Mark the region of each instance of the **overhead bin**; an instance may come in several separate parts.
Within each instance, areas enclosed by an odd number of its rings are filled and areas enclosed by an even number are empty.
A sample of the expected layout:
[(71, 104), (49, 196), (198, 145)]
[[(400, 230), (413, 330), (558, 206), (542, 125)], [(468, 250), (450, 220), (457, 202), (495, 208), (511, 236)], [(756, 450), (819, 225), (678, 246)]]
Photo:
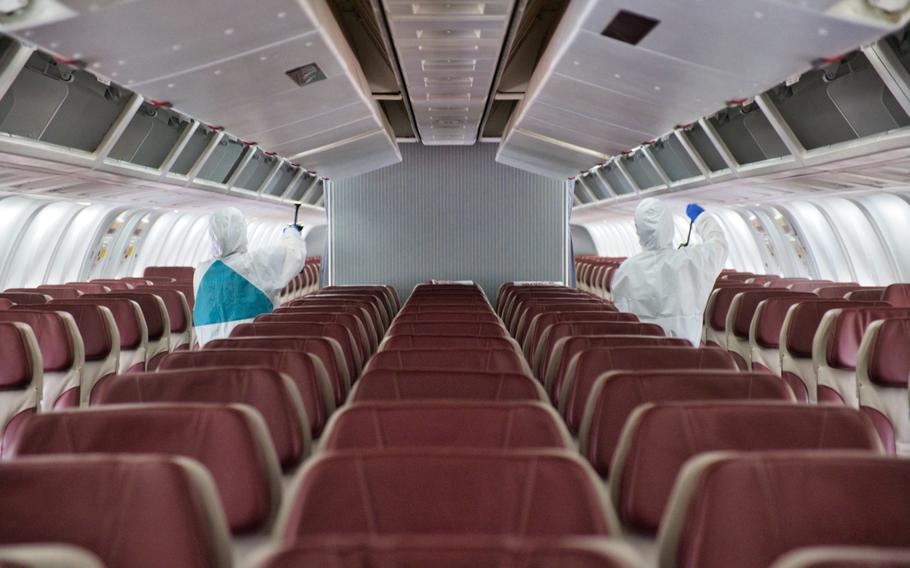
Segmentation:
[(136, 113), (110, 153), (109, 158), (123, 161), (150, 168), (157, 169), (161, 167), (185, 130), (191, 127), (192, 121), (176, 112), (145, 101)]
[(713, 143), (708, 136), (701, 124), (696, 123), (683, 129), (683, 133), (703, 160), (710, 171), (717, 172), (727, 169), (727, 166), (721, 155)]
[(728, 148), (738, 164), (744, 165), (772, 158), (779, 158), (789, 154), (786, 146), (755, 102), (736, 107), (725, 109), (710, 117), (708, 121)]
[(599, 172), (603, 177), (616, 195), (627, 195), (635, 192), (635, 190), (625, 176), (615, 164), (611, 163), (604, 166)]
[[(32, 54), (4, 97), (0, 101), (0, 132), (93, 153), (125, 109), (132, 93), (113, 84), (103, 84), (92, 74), (58, 61), (48, 54), (36, 51)], [(7, 50), (13, 48), (14, 42), (4, 37)]]
[(294, 166), (288, 162), (284, 162), (281, 166), (278, 171), (268, 184), (263, 190), (263, 194), (278, 197), (283, 196), (289, 185), (294, 179), (295, 175), (300, 171), (300, 168)]
[(646, 155), (644, 149), (640, 149), (629, 155), (621, 157), (620, 161), (629, 173), (639, 188), (643, 190), (658, 186), (665, 185), (660, 175), (655, 169)]
[(225, 184), (243, 161), (246, 154), (255, 150), (253, 148), (236, 139), (225, 136), (221, 139), (211, 155), (205, 163), (199, 173), (199, 177), (205, 180), (219, 184)]
[(243, 169), (235, 183), (236, 187), (253, 191), (257, 191), (265, 181), (279, 161), (277, 157), (268, 155), (259, 148), (256, 148), (251, 158)]
[(679, 140), (673, 133), (654, 142), (648, 149), (669, 179), (673, 182), (700, 176), (701, 172)]
[(219, 133), (205, 126), (200, 126), (195, 130), (171, 169), (171, 173), (185, 176), (189, 173), (193, 166), (198, 160), (212, 141)]

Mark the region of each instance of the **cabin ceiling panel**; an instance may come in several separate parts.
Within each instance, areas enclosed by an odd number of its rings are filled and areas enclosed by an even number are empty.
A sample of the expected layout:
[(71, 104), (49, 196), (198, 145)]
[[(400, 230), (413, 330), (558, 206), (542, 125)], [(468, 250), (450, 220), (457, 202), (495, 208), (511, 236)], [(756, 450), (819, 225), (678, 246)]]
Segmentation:
[(294, 117), (298, 119), (274, 128), (253, 132), (250, 136), (264, 146), (273, 147), (300, 141), (333, 129), (342, 125), (365, 119), (372, 119), (371, 115), (358, 101), (349, 105), (329, 110), (325, 112), (305, 117)]
[[(346, 140), (375, 131), (375, 123), (370, 116), (349, 122), (339, 122), (322, 131), (316, 131), (310, 127), (299, 132), (302, 136), (298, 139), (292, 140), (275, 146), (276, 151), (289, 156), (293, 156), (331, 144), (337, 140)], [(316, 169), (307, 164), (305, 159), (301, 164), (306, 166), (311, 170)]]
[[(516, 131), (533, 131), (595, 152), (615, 154), (671, 132), (676, 125), (695, 121), (724, 107), (727, 101), (751, 97), (811, 67), (813, 60), (845, 53), (888, 32), (888, 28), (865, 20), (840, 18), (824, 13), (835, 3), (822, 1), (744, 0), (576, 0), (571, 3), (539, 63), (524, 97), (504, 134), (502, 156), (507, 156)], [(621, 41), (602, 34), (622, 9), (658, 21), (640, 40)], [(599, 161), (591, 158), (582, 169), (569, 164), (553, 170), (560, 172), (588, 169)]]
[(291, 157), (309, 169), (314, 169), (334, 179), (342, 179), (355, 176), (400, 162), (401, 157), (396, 145), (393, 156), (388, 151), (388, 139), (385, 131), (376, 131), (357, 136), (336, 145), (324, 146), (316, 150), (310, 151), (300, 156)]
[(497, 161), (550, 177), (559, 178), (565, 178), (575, 175), (580, 170), (590, 167), (590, 163), (602, 161), (603, 157), (580, 151), (568, 145), (560, 144), (556, 140), (549, 141), (532, 132), (518, 131), (514, 133), (513, 143), (508, 146), (501, 146), (497, 155)]

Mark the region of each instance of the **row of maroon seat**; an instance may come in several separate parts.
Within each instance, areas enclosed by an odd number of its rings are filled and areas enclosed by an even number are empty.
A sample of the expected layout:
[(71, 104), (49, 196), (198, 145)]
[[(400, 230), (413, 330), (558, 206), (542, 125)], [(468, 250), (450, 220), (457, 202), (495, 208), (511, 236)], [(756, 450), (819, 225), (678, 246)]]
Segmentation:
[[(798, 405), (788, 383), (771, 373), (740, 370), (732, 353), (717, 346), (693, 347), (665, 337), (659, 328), (631, 321), (588, 320), (596, 313), (610, 314), (609, 308), (590, 307), (601, 298), (576, 299), (574, 306), (565, 299), (581, 294), (552, 285), (506, 284), (501, 290), (497, 306), (507, 323), (532, 304), (544, 304), (533, 317), (549, 323), (541, 335), (556, 332), (556, 344), (544, 344), (545, 356), (561, 362), (538, 374), (572, 432), (577, 432), (580, 451), (607, 481), (612, 503), (622, 526), (644, 557), (662, 566), (768, 566), (781, 556), (805, 546), (824, 545), (909, 546), (910, 513), (899, 513), (890, 491), (910, 479), (910, 461), (888, 457), (872, 420), (862, 412), (846, 407)], [(781, 559), (782, 566), (807, 566), (828, 557), (826, 551), (797, 551), (794, 557)], [(874, 486), (851, 481), (868, 474), (876, 480)], [(786, 538), (775, 537), (786, 529)]]
[(315, 256), (310, 256), (306, 258), (305, 265), (302, 271), (292, 279), (284, 289), (280, 292), (279, 297), (281, 303), (286, 303), (298, 298), (316, 291), (319, 287), (320, 272), (321, 266), (321, 257)]

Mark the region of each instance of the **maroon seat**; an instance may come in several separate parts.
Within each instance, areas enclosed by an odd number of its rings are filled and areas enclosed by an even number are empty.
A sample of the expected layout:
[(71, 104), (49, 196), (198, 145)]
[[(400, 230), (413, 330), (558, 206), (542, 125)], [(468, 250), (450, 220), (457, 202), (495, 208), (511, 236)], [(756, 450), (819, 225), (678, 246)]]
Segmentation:
[(315, 535), (397, 534), (506, 535), (537, 537), (555, 537), (571, 535), (606, 535), (613, 532), (600, 497), (599, 482), (587, 465), (567, 450), (516, 450), (509, 452), (457, 450), (370, 450), (324, 453), (305, 467), (288, 497), (291, 504), (277, 533), (282, 543), (289, 544), (300, 538)]
[(323, 437), (322, 449), (327, 451), (361, 449), (415, 448), (420, 447), (509, 449), (532, 448), (573, 448), (572, 442), (559, 417), (548, 404), (529, 401), (488, 402), (474, 401), (387, 402), (351, 404), (335, 414)]
[(906, 547), (910, 536), (910, 494), (906, 491), (910, 478), (910, 461), (855, 452), (786, 451), (773, 453), (709, 454), (690, 463), (682, 472), (670, 504), (660, 547), (660, 565), (708, 568), (765, 568), (785, 553), (802, 547), (820, 545), (850, 545)]
[(550, 539), (516, 539), (507, 537), (421, 536), (380, 537), (339, 539), (334, 537), (301, 539), (294, 545), (275, 552), (264, 561), (260, 568), (286, 568), (360, 566), (388, 566), (405, 567), (432, 566), (450, 568), (539, 568), (552, 567), (575, 568), (637, 568), (639, 563), (634, 553), (614, 542), (596, 538)]
[(88, 402), (91, 393), (96, 384), (119, 372), (119, 346), (114, 344), (117, 336), (117, 326), (112, 314), (107, 307), (83, 303), (70, 303), (64, 300), (56, 300), (49, 304), (28, 306), (24, 307), (33, 311), (66, 312), (73, 317), (83, 344), (84, 362), (81, 372), (80, 389), (67, 391), (68, 399), (59, 403), (65, 407), (73, 407)]
[(114, 297), (109, 294), (105, 298), (96, 297), (73, 300), (54, 300), (50, 305), (82, 305), (99, 306), (107, 308), (111, 313), (117, 328), (120, 340), (119, 373), (145, 371), (147, 356), (147, 328), (140, 306), (132, 300)]
[(849, 293), (869, 289), (855, 283), (851, 284), (831, 283), (819, 287), (815, 292), (820, 298), (833, 299), (843, 299)]
[(248, 405), (258, 411), (264, 419), (280, 463), (285, 467), (296, 466), (310, 451), (310, 432), (302, 401), (292, 380), (273, 368), (257, 367), (205, 367), (205, 368), (118, 375), (95, 389), (92, 405), (142, 403), (212, 403)]
[(520, 306), (512, 320), (511, 325), (516, 339), (520, 344), (525, 341), (533, 319), (542, 314), (567, 311), (597, 311), (618, 312), (614, 305), (599, 298), (587, 297), (549, 300), (547, 299), (526, 301)]
[(473, 312), (439, 312), (419, 313), (407, 312), (408, 308), (404, 308), (396, 317), (394, 321), (395, 324), (422, 323), (453, 323), (457, 322), (480, 323), (485, 323), (501, 325), (501, 321), (497, 315), (491, 311)]
[(590, 348), (652, 346), (678, 346), (687, 347), (692, 346), (687, 339), (667, 337), (660, 335), (642, 335), (618, 334), (616, 335), (589, 335), (569, 336), (559, 340), (553, 348), (553, 354), (550, 360), (553, 365), (553, 373), (541, 377), (545, 389), (553, 401), (558, 401), (569, 364), (578, 353)]
[(393, 337), (399, 335), (460, 335), (480, 337), (508, 337), (508, 331), (500, 324), (476, 323), (465, 322), (443, 323), (422, 323), (400, 324), (394, 323), (387, 332), (386, 337)]
[(298, 351), (270, 349), (207, 349), (202, 351), (190, 352), (174, 352), (163, 358), (160, 370), (177, 370), (207, 367), (266, 367), (274, 369), (289, 377), (294, 383), (300, 395), (311, 432), (314, 437), (318, 437), (335, 406), (331, 386), (324, 368), (318, 358)]
[(12, 288), (5, 290), (5, 293), (36, 294), (41, 294), (56, 299), (76, 299), (83, 294), (76, 289), (64, 286), (59, 286), (43, 285), (36, 288)]
[(72, 316), (64, 312), (18, 309), (0, 311), (0, 322), (19, 322), (30, 326), (35, 335), (43, 363), (41, 410), (46, 410), (78, 404), (81, 379), (81, 371), (84, 364), (84, 351), (79, 331)]
[(275, 336), (322, 337), (334, 340), (341, 348), (347, 368), (352, 379), (358, 376), (362, 368), (362, 355), (359, 349), (359, 345), (350, 331), (344, 325), (332, 323), (290, 322), (258, 322), (240, 324), (231, 331), (230, 337)]
[(334, 340), (323, 337), (301, 336), (250, 336), (246, 337), (234, 337), (213, 340), (207, 343), (205, 349), (273, 349), (299, 351), (317, 357), (323, 365), (332, 388), (335, 404), (340, 405), (347, 395), (353, 382), (345, 362), (343, 352), (339, 344)]
[(160, 568), (164, 566), (205, 566), (228, 568), (231, 564), (230, 536), (212, 481), (198, 464), (186, 459), (161, 455), (140, 455), (130, 456), (96, 455), (72, 457), (59, 456), (21, 459), (0, 463), (0, 484), (4, 489), (0, 494), (0, 544), (46, 543), (50, 542), (74, 545), (96, 554), (108, 568)]
[(759, 276), (749, 272), (741, 272), (733, 271), (735, 272), (720, 273), (722, 274), (718, 277), (722, 280), (743, 282), (756, 276)]
[(523, 351), (532, 363), (539, 363), (530, 358), (540, 356), (539, 347), (545, 331), (551, 326), (560, 323), (574, 323), (604, 321), (614, 321), (613, 311), (607, 310), (580, 310), (571, 309), (555, 312), (546, 312), (536, 316), (531, 322), (522, 344)]
[(859, 405), (876, 426), (889, 453), (910, 454), (910, 409), (907, 398), (908, 381), (910, 371), (910, 318), (897, 319), (886, 319), (873, 322), (866, 331), (858, 355), (856, 367)]
[(873, 321), (889, 318), (910, 318), (910, 308), (883, 307), (873, 308), (844, 308), (830, 311), (824, 316), (817, 332), (819, 345), (823, 352), (812, 351), (813, 363), (817, 369), (818, 377), (817, 392), (818, 400), (830, 403), (843, 404), (852, 407), (858, 407), (857, 386), (855, 371), (860, 345), (866, 330)]
[(104, 285), (112, 291), (125, 291), (133, 289), (133, 286), (129, 283), (122, 280), (112, 279), (94, 279), (89, 282), (98, 283)]
[(688, 460), (706, 452), (717, 451), (820, 450), (865, 450), (876, 453), (882, 453), (881, 444), (871, 422), (860, 412), (852, 409), (824, 406), (806, 406), (783, 402), (664, 402), (639, 406), (628, 419), (613, 464), (613, 478), (611, 484), (611, 497), (623, 525), (635, 533), (656, 534), (678, 474)]
[(573, 291), (542, 295), (537, 295), (520, 298), (516, 298), (512, 305), (512, 311), (503, 319), (512, 333), (518, 333), (520, 326), (527, 326), (531, 320), (522, 321), (530, 310), (535, 312), (532, 316), (539, 312), (540, 308), (559, 304), (562, 309), (570, 309), (575, 305), (591, 305), (613, 307), (610, 303), (602, 299), (587, 293)]
[[(505, 282), (499, 288), (496, 296), (495, 309), (501, 316), (506, 305), (517, 292), (536, 294), (542, 294), (551, 291), (556, 291), (573, 290), (561, 284), (549, 282), (527, 282), (523, 283), (513, 282)], [(576, 292), (581, 292), (577, 289)]]
[(372, 325), (380, 334), (387, 329), (388, 325), (384, 320), (380, 308), (383, 304), (375, 298), (366, 298), (355, 296), (320, 296), (308, 295), (292, 301), (285, 307), (320, 307), (324, 311), (330, 311), (335, 308), (340, 307), (359, 307), (366, 311), (369, 315)]
[(751, 366), (752, 360), (751, 354), (750, 333), (753, 319), (759, 305), (766, 300), (776, 298), (799, 299), (818, 299), (815, 294), (808, 292), (797, 292), (785, 289), (771, 288), (770, 289), (752, 290), (739, 293), (734, 297), (727, 314), (723, 347), (731, 352), (742, 370), (753, 370)]
[(781, 557), (773, 564), (772, 568), (910, 568), (910, 547), (897, 548), (887, 547), (847, 546), (816, 546), (798, 549)]
[(388, 324), (397, 311), (397, 309), (391, 305), (389, 296), (384, 290), (349, 290), (331, 288), (329, 289), (320, 289), (313, 296), (317, 298), (328, 298), (344, 300), (351, 298), (366, 299), (371, 299), (376, 303), (384, 322)]
[(385, 339), (381, 346), (381, 350), (424, 349), (434, 348), (457, 349), (511, 349), (518, 350), (517, 344), (513, 339), (502, 337), (481, 337), (437, 335), (399, 335)]
[(896, 307), (910, 307), (910, 284), (893, 284), (885, 288), (882, 297), (883, 300)]
[[(789, 288), (793, 285), (805, 282), (814, 282), (808, 278), (804, 277), (786, 277), (776, 279), (770, 282), (765, 285), (766, 287), (785, 288)], [(828, 281), (822, 281), (823, 283)]]
[(663, 328), (656, 324), (641, 324), (633, 314), (603, 312), (594, 317), (594, 314), (577, 318), (566, 318), (547, 327), (543, 331), (531, 361), (533, 367), (539, 376), (546, 376), (555, 371), (554, 350), (557, 343), (564, 338), (576, 335), (644, 335), (661, 336), (665, 334)]
[(333, 285), (321, 288), (322, 291), (329, 292), (333, 292), (338, 291), (352, 293), (377, 290), (382, 292), (386, 299), (387, 306), (392, 314), (396, 313), (401, 308), (401, 303), (397, 292), (394, 287), (386, 285)]
[[(829, 280), (804, 280), (791, 283), (787, 285), (787, 289), (800, 292), (814, 292), (818, 289), (831, 284), (841, 284), (839, 283), (835, 283)], [(854, 283), (844, 283), (847, 284), (856, 284)], [(774, 284), (770, 285), (774, 287)]]
[(144, 318), (147, 333), (146, 366), (147, 370), (154, 370), (163, 356), (170, 350), (170, 321), (167, 307), (161, 296), (150, 291), (137, 289), (129, 291), (114, 291), (101, 295), (84, 295), (83, 299), (100, 300), (105, 300), (109, 298), (117, 298), (130, 300), (138, 304)]
[(579, 435), (579, 450), (603, 477), (610, 475), (610, 466), (619, 443), (622, 430), (628, 418), (636, 408), (643, 404), (667, 401), (728, 400), (754, 400), (793, 401), (793, 395), (785, 383), (773, 375), (727, 371), (699, 370), (669, 370), (647, 371), (617, 371), (603, 376), (594, 384)]
[(397, 315), (413, 314), (450, 313), (496, 313), (485, 303), (472, 303), (468, 304), (455, 302), (453, 303), (434, 303), (430, 304), (422, 303), (413, 303), (401, 309)]
[(745, 280), (745, 283), (750, 284), (754, 284), (765, 285), (776, 280), (782, 279), (780, 275), (753, 275), (752, 277)]
[(30, 418), (22, 428), (15, 452), (16, 457), (35, 455), (111, 453), (148, 454), (166, 454), (191, 458), (203, 465), (213, 477), (229, 524), (233, 532), (242, 534), (256, 531), (266, 525), (276, 512), (280, 498), (280, 480), (278, 463), (261, 418), (253, 409), (241, 405), (199, 404), (180, 403), (113, 406), (38, 414)]
[(456, 399), (471, 400), (532, 400), (539, 401), (546, 400), (545, 394), (536, 380), (523, 373), (506, 373), (424, 370), (395, 371), (391, 370), (367, 370), (351, 391), (350, 400), (355, 402), (375, 400), (426, 400), (439, 399), (452, 400)]
[(512, 293), (500, 308), (501, 314), (500, 314), (508, 326), (512, 325), (520, 314), (518, 313), (525, 302), (539, 300), (552, 300), (564, 298), (572, 298), (592, 300), (598, 299), (591, 294), (580, 290), (560, 286), (555, 288), (538, 287), (516, 290)]
[(0, 310), (5, 310), (9, 309), (13, 306), (16, 305), (12, 301), (4, 298), (0, 298)]
[(431, 348), (427, 349), (382, 350), (372, 356), (365, 370), (408, 370), (412, 369), (476, 371), (531, 374), (526, 362), (522, 355), (512, 348), (500, 349), (454, 349)]
[(97, 556), (83, 549), (67, 545), (48, 543), (38, 543), (34, 544), (28, 544), (0, 546), (0, 567), (7, 568), (105, 568)]
[(703, 337), (706, 344), (710, 346), (724, 346), (727, 314), (736, 295), (742, 292), (759, 289), (763, 287), (756, 284), (739, 284), (734, 286), (716, 287), (709, 296), (705, 311), (705, 323)]
[(652, 370), (681, 369), (737, 370), (735, 362), (728, 352), (715, 348), (701, 348), (681, 346), (654, 346), (647, 347), (589, 348), (578, 353), (569, 364), (558, 399), (559, 409), (571, 432), (578, 433), (590, 396), (592, 387), (599, 377), (608, 372), (622, 370)]
[[(108, 286), (102, 283), (94, 282), (70, 282), (63, 285), (66, 287), (70, 287), (74, 288), (83, 294), (93, 294), (106, 293), (112, 290)], [(42, 290), (42, 285), (37, 288)]]
[(178, 282), (167, 284), (158, 283), (151, 286), (141, 284), (136, 286), (137, 289), (148, 288), (153, 288), (156, 290), (172, 290), (182, 293), (187, 303), (187, 307), (189, 308), (188, 321), (192, 322), (192, 313), (195, 302), (195, 293), (192, 281), (188, 283), (178, 281)]
[(315, 307), (299, 306), (295, 307), (284, 307), (278, 308), (271, 313), (258, 316), (258, 321), (293, 321), (306, 322), (337, 323), (343, 325), (351, 331), (357, 341), (361, 353), (370, 354), (378, 347), (380, 339), (380, 333), (373, 325), (372, 320), (363, 308), (353, 307)]
[(14, 444), (23, 423), (37, 411), (41, 396), (42, 368), (40, 350), (33, 331), (26, 323), (14, 322), (0, 322), (0, 458), (8, 456), (11, 448)]
[(15, 304), (22, 305), (27, 305), (44, 304), (50, 301), (51, 297), (45, 294), (36, 292), (5, 292), (0, 294), (0, 299), (5, 299)]
[(157, 284), (153, 286), (146, 286), (140, 285), (135, 288), (134, 293), (151, 293), (161, 298), (165, 306), (168, 316), (170, 333), (171, 337), (169, 346), (170, 350), (191, 347), (194, 340), (192, 329), (192, 313), (189, 299), (184, 291), (185, 285), (173, 284)]
[(170, 278), (179, 283), (192, 283), (194, 278), (195, 268), (191, 266), (149, 266), (144, 269), (143, 273), (143, 277), (154, 278)]
[(882, 301), (885, 289), (884, 287), (869, 287), (850, 292), (845, 295), (846, 299), (854, 301)]
[(812, 358), (813, 340), (824, 316), (828, 311), (842, 308), (872, 306), (876, 304), (858, 303), (849, 300), (812, 300), (799, 303), (786, 310), (780, 334), (780, 344), (781, 376), (788, 382), (799, 400), (816, 402), (817, 384), (816, 368)]

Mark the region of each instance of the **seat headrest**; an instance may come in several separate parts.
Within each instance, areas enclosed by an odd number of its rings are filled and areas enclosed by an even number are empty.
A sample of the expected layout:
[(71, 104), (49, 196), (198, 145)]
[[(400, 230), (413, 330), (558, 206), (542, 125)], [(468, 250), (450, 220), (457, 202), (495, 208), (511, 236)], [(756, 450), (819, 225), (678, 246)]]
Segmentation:
[(148, 340), (153, 341), (160, 339), (165, 333), (164, 319), (159, 302), (162, 301), (160, 296), (150, 291), (134, 290), (132, 291), (113, 291), (103, 295), (87, 295), (87, 299), (105, 299), (106, 297), (126, 299), (136, 302), (139, 306), (145, 320), (148, 333)]
[(50, 301), (50, 296), (41, 293), (35, 292), (5, 292), (0, 295), (0, 297), (8, 300), (15, 304), (24, 305), (44, 304)]
[(35, 374), (35, 359), (37, 344), (33, 335), (26, 325), (15, 322), (0, 322), (0, 391), (21, 389), (31, 384)]
[(392, 323), (387, 332), (388, 337), (399, 335), (424, 335), (428, 334), (449, 335), (461, 335), (507, 337), (509, 332), (499, 323), (477, 323), (469, 322), (447, 323), (436, 322), (432, 323), (412, 323), (404, 324)]
[(757, 308), (760, 303), (766, 300), (774, 298), (799, 299), (807, 299), (818, 298), (815, 294), (799, 292), (794, 292), (781, 289), (764, 289), (742, 292), (738, 297), (735, 312), (733, 315), (733, 329), (731, 330), (734, 335), (741, 338), (748, 338), (753, 318)]
[(831, 310), (862, 306), (867, 304), (855, 304), (848, 300), (824, 300), (816, 301), (802, 301), (793, 309), (786, 335), (786, 348), (793, 356), (803, 358), (811, 358), (813, 338), (825, 314)]
[(886, 287), (882, 297), (883, 300), (896, 307), (910, 307), (910, 284), (893, 284), (887, 287)]
[(27, 324), (32, 328), (42, 355), (44, 372), (68, 371), (74, 363), (76, 347), (73, 342), (78, 339), (71, 336), (71, 332), (64, 319), (59, 313), (46, 311), (19, 309), (0, 311), (0, 322), (19, 322)]
[(66, 312), (73, 316), (83, 342), (85, 353), (85, 361), (103, 360), (109, 356), (113, 348), (113, 338), (106, 318), (101, 307), (97, 305), (71, 303), (66, 300), (56, 300), (49, 304), (27, 307), (32, 310)]
[[(910, 377), (910, 323), (910, 319), (885, 319), (876, 327), (867, 353), (868, 377), (873, 383), (889, 387), (906, 388)], [(871, 329), (866, 333), (872, 333)]]
[(52, 306), (59, 302), (65, 305), (78, 305), (103, 306), (111, 311), (120, 336), (120, 350), (134, 350), (140, 346), (142, 339), (141, 324), (142, 312), (137, 313), (137, 304), (129, 299), (114, 297), (108, 294), (73, 300), (52, 301)]
[(411, 369), (468, 370), (492, 372), (522, 372), (527, 368), (525, 359), (512, 347), (503, 349), (462, 349), (424, 348), (379, 351), (369, 360), (368, 369), (406, 370)]
[(889, 318), (910, 318), (910, 308), (847, 308), (841, 310), (829, 333), (826, 349), (826, 361), (829, 366), (841, 369), (855, 369), (859, 348), (866, 330), (873, 321)]
[(431, 400), (448, 399), (483, 400), (544, 400), (546, 397), (537, 381), (525, 374), (470, 371), (411, 370), (403, 371), (375, 369), (365, 371), (352, 390), (350, 400), (355, 401), (378, 400)]
[(713, 302), (711, 304), (711, 311), (709, 315), (708, 322), (712, 329), (719, 331), (724, 331), (726, 327), (726, 317), (734, 298), (739, 293), (762, 288), (760, 285), (754, 284), (739, 284), (741, 285), (716, 288), (712, 294)]

